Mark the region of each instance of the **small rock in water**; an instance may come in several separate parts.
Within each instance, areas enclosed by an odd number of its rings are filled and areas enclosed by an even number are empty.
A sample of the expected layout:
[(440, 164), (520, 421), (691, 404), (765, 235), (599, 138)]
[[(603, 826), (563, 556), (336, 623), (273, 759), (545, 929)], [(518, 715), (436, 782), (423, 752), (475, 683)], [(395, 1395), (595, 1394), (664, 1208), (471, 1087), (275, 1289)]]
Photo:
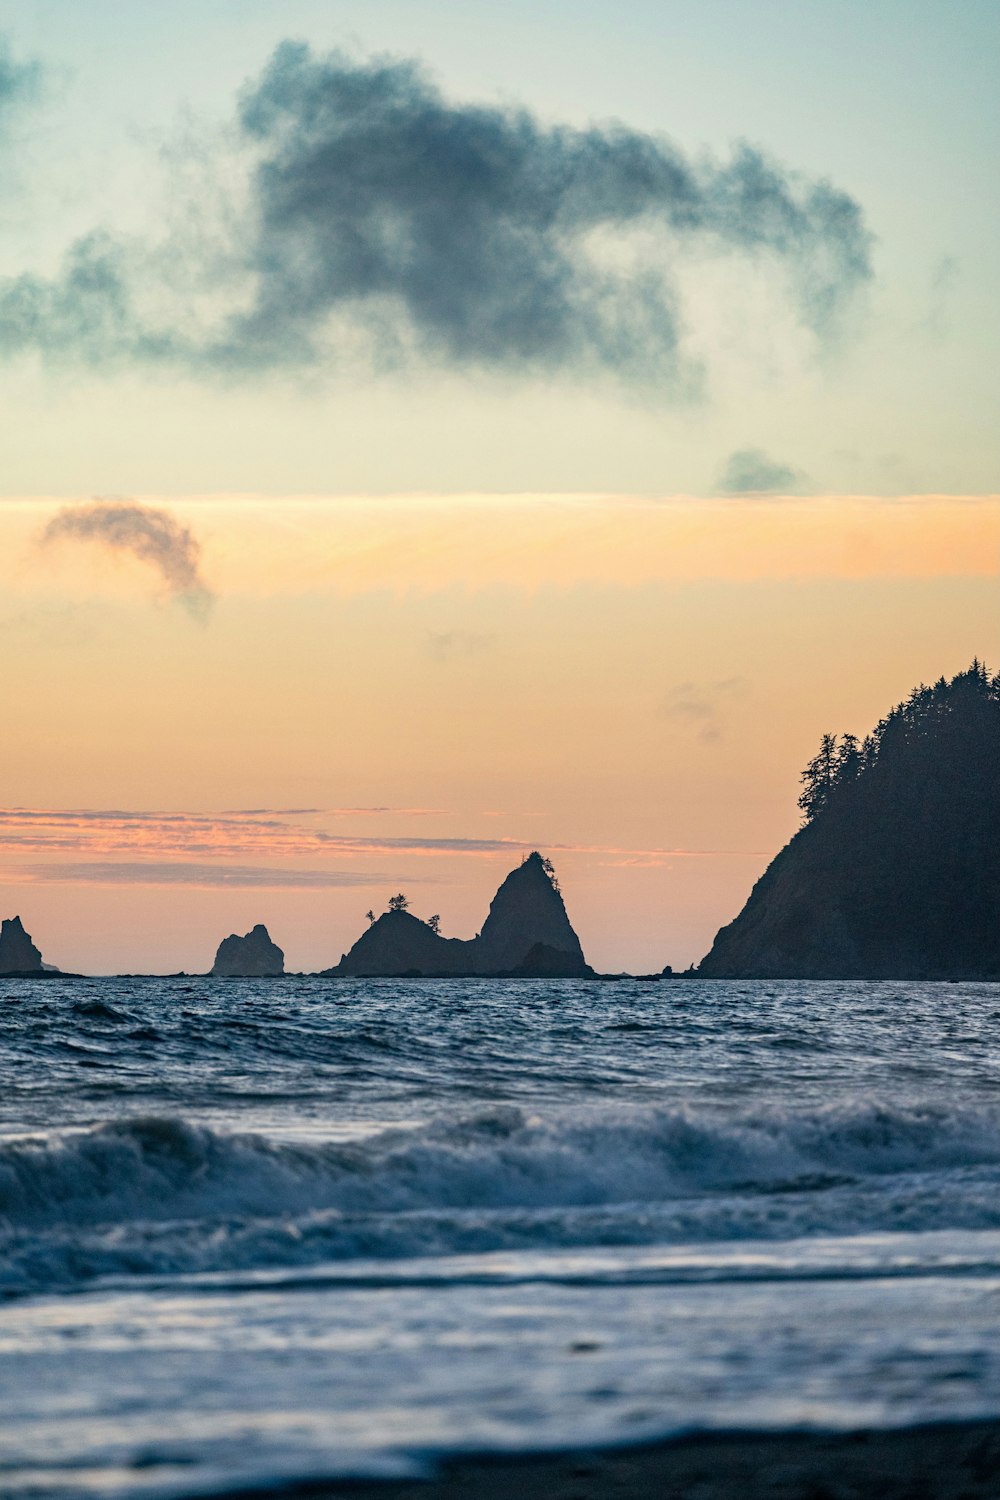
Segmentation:
[(231, 977), (276, 977), (284, 974), (284, 953), (271, 939), (264, 924), (256, 924), (248, 934), (241, 936), (233, 934), (223, 940), (219, 946), (211, 972), (212, 976)]

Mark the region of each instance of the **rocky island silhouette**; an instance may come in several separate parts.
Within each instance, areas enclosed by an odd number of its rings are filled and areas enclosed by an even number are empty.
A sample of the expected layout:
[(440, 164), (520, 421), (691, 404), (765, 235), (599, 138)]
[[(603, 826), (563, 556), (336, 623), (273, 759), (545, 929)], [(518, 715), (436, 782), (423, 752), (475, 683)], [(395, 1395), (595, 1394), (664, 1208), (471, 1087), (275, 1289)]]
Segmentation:
[(220, 943), (210, 975), (214, 977), (281, 977), (284, 973), (284, 952), (271, 939), (265, 925), (258, 923), (246, 935), (231, 934)]
[(377, 917), (337, 965), (322, 972), (329, 977), (438, 977), (585, 978), (593, 975), (568, 917), (551, 862), (535, 850), (503, 881), (492, 902), (481, 932), (471, 940), (445, 938), (439, 934), (437, 917), (425, 922), (408, 911), (405, 896), (394, 897), (387, 911)]
[(4, 920), (0, 926), (0, 976), (35, 974), (46, 972), (41, 953), (25, 930), (20, 915)]

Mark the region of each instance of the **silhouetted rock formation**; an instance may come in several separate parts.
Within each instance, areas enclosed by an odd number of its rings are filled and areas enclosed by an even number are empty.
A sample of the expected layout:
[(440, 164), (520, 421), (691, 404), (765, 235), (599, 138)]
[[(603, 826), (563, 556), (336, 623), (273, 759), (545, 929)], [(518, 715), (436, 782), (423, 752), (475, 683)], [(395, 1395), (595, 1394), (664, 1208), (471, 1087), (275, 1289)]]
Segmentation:
[(220, 943), (211, 972), (212, 976), (231, 977), (276, 977), (284, 974), (284, 952), (270, 939), (266, 926), (257, 923), (246, 936), (230, 935)]
[(40, 952), (26, 932), (19, 916), (4, 920), (0, 926), (0, 975), (42, 973), (46, 970)]
[[(584, 972), (586, 966), (579, 940), (570, 923), (551, 865), (538, 852), (534, 852), (509, 874), (498, 889), (481, 932), (475, 941), (477, 961), (486, 972), (508, 972), (523, 966), (530, 951), (537, 946), (565, 956), (576, 964), (578, 972)], [(552, 961), (543, 957), (543, 965)]]
[(591, 976), (578, 938), (571, 925), (549, 862), (535, 851), (507, 876), (494, 899), (480, 935), (469, 941), (443, 938), (429, 925), (399, 905), (379, 916), (334, 969), (324, 971), (327, 975), (365, 977), (479, 977), (570, 978)]
[(471, 945), (437, 935), (425, 922), (404, 909), (392, 909), (385, 912), (365, 931), (338, 965), (323, 973), (335, 975), (397, 977), (405, 975), (454, 975), (471, 972), (468, 961), (462, 957)]
[(715, 978), (1000, 979), (1000, 682), (977, 663), (950, 681), (916, 689), (860, 746), (853, 736), (823, 736), (820, 751), (803, 774), (804, 790), (800, 801), (808, 820), (758, 880), (742, 913), (719, 932), (698, 973)]

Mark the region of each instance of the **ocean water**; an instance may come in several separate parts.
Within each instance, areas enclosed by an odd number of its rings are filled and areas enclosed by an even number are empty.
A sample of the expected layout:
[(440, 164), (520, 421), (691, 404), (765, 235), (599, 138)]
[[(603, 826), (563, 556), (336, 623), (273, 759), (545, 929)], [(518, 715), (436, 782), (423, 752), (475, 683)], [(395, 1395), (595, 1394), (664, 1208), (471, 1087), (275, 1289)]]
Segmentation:
[(128, 979), (0, 982), (0, 1495), (181, 1496), (336, 1475), (416, 1472), (441, 1453), (646, 1439), (688, 1429), (892, 1426), (934, 1419), (1000, 1416), (1000, 985), (886, 983), (243, 981)]

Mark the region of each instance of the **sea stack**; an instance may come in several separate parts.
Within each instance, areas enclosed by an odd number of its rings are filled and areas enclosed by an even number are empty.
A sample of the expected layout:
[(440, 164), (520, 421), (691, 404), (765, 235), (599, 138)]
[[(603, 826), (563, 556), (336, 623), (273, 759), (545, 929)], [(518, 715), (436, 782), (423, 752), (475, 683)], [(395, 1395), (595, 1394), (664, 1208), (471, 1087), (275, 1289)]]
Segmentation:
[(264, 924), (257, 924), (244, 936), (233, 934), (227, 937), (220, 943), (211, 972), (212, 977), (278, 977), (284, 974), (284, 953), (271, 939)]
[(336, 967), (323, 972), (335, 977), (464, 977), (575, 978), (591, 976), (578, 938), (571, 925), (550, 862), (535, 851), (505, 878), (494, 899), (480, 935), (468, 941), (441, 937), (435, 927), (410, 913), (397, 897), (388, 910), (376, 919)]
[(24, 929), (20, 916), (4, 919), (0, 925), (0, 975), (37, 974), (43, 972), (45, 967), (40, 952)]
[(589, 972), (578, 937), (571, 925), (551, 864), (535, 851), (506, 877), (496, 893), (481, 932), (470, 946), (474, 948), (477, 970), (487, 973), (506, 973), (531, 977), (578, 977)]

